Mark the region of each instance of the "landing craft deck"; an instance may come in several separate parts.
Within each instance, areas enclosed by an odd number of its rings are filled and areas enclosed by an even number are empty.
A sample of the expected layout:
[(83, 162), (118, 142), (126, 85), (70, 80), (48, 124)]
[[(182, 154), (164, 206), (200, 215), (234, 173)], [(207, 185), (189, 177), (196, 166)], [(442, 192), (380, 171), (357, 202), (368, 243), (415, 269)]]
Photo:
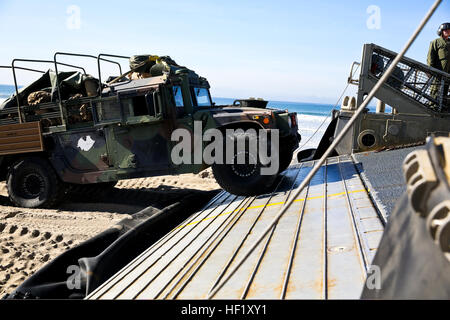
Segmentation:
[[(320, 169), (286, 213), (246, 261), (214, 297), (218, 299), (334, 299), (359, 298), (371, 260), (374, 256), (384, 229), (385, 220), (391, 207), (379, 201), (378, 192), (389, 191), (394, 198), (403, 192), (399, 175), (401, 162), (411, 149), (404, 149), (379, 153), (371, 153), (331, 158)], [(205, 299), (211, 291), (231, 270), (270, 222), (312, 168), (313, 162), (292, 165), (283, 174), (274, 192), (256, 197), (238, 197), (222, 191), (200, 212), (192, 216), (157, 242), (90, 295), (90, 299)], [(377, 173), (386, 165), (394, 168), (393, 181), (376, 179)], [(365, 170), (365, 164), (378, 167)], [(367, 190), (367, 184), (376, 189)]]

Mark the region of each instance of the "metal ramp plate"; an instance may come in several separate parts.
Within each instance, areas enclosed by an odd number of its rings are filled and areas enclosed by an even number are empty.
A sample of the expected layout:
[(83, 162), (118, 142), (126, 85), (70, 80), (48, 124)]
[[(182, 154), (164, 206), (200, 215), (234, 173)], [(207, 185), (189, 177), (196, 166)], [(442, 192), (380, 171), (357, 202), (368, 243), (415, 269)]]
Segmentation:
[(353, 154), (352, 157), (356, 165), (361, 177), (385, 222), (386, 222), (390, 214), (393, 210), (397, 201), (406, 190), (406, 186), (402, 168), (402, 164), (406, 156), (414, 150), (421, 149), (425, 146), (417, 146), (415, 147), (405, 148), (394, 150), (380, 152), (368, 152)]
[[(367, 271), (383, 232), (383, 219), (373, 204), (351, 156), (343, 156), (330, 159), (321, 167), (308, 186), (246, 261), (214, 297), (220, 299), (346, 299), (360, 298)], [(313, 166), (312, 162), (293, 165), (284, 172), (274, 192), (256, 197), (238, 197), (222, 191), (202, 210), (171, 231), (91, 294), (87, 299), (203, 299), (231, 269), (274, 217), (288, 198), (299, 185)]]

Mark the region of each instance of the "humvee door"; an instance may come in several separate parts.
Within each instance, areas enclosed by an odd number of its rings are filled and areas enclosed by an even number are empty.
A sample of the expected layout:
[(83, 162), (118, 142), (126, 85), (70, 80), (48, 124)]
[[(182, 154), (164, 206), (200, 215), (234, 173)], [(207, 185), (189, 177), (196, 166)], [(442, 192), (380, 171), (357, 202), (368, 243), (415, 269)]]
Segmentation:
[(168, 148), (167, 141), (170, 141), (169, 133), (162, 116), (161, 104), (156, 90), (148, 91), (138, 93), (134, 92), (119, 95), (119, 97), (123, 120), (120, 123), (110, 126), (108, 138), (108, 147), (110, 160), (116, 168), (120, 169), (137, 168), (142, 168), (146, 170), (160, 170), (167, 169), (169, 165)]
[(85, 129), (73, 131), (67, 131), (58, 135), (63, 152), (67, 162), (74, 169), (82, 171), (101, 171), (109, 168), (107, 146), (105, 137), (105, 133), (102, 128), (85, 128)]

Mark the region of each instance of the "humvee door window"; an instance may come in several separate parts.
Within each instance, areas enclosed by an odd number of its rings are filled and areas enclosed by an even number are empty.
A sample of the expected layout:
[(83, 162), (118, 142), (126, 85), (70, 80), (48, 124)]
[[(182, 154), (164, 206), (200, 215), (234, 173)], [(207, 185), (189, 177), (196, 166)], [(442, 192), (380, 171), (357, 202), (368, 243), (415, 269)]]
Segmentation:
[(182, 93), (181, 88), (180, 86), (174, 86), (173, 89), (173, 93), (175, 102), (175, 106), (178, 107), (183, 107), (184, 105)]
[(134, 112), (133, 112), (135, 117), (136, 116), (147, 115), (148, 113), (147, 105), (146, 101), (145, 96), (138, 96), (132, 98)]
[(155, 116), (155, 111), (153, 98), (151, 93), (146, 95), (137, 96), (123, 99), (122, 102), (124, 109), (124, 116), (142, 116), (146, 115)]
[(194, 88), (194, 94), (197, 102), (197, 106), (210, 106), (212, 105), (208, 91), (206, 88)]

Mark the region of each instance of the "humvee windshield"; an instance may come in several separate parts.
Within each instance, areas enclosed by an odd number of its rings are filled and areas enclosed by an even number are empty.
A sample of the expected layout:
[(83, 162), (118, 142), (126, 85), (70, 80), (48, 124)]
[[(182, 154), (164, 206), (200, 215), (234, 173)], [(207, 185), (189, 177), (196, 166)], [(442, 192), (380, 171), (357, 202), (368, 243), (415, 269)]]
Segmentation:
[(184, 106), (183, 99), (182, 91), (180, 86), (174, 86), (173, 89), (173, 94), (175, 102), (176, 107), (182, 107)]
[(212, 106), (212, 103), (211, 98), (209, 92), (207, 88), (203, 88), (193, 87), (192, 89), (193, 97), (193, 101), (194, 105), (199, 107)]

